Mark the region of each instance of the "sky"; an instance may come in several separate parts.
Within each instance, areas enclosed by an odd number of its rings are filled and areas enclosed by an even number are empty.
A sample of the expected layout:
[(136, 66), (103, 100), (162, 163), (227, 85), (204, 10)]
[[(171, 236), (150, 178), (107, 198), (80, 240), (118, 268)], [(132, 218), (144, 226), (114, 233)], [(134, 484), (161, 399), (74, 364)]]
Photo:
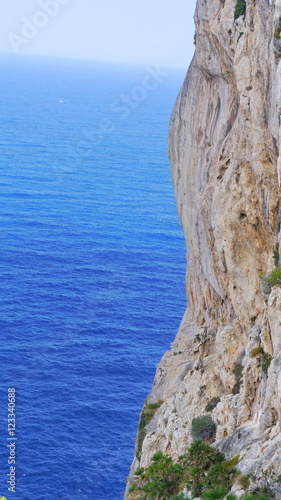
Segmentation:
[(9, 0), (1, 5), (0, 32), (0, 51), (90, 59), (94, 60), (122, 62), (141, 64), (155, 64), (187, 68), (194, 51), (193, 39), (194, 33), (193, 17), (196, 0)]

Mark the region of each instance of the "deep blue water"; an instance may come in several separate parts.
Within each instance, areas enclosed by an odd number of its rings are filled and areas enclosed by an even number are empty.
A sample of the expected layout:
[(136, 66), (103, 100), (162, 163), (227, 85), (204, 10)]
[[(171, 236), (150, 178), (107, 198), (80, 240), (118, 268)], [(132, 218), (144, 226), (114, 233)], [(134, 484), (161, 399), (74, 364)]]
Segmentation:
[[(169, 117), (184, 76), (182, 71), (166, 70), (164, 75), (151, 68), (22, 56), (0, 56), (1, 78), (0, 92), (1, 118), (0, 223), (1, 228), (0, 289), (1, 310), (0, 325), (1, 406), (0, 411), (0, 494), (14, 500), (122, 500), (129, 466), (133, 456), (134, 442), (140, 410), (152, 383), (156, 365), (173, 340), (185, 307), (185, 246), (175, 207), (171, 176), (166, 155)], [(7, 391), (9, 387), (16, 387), (17, 493), (8, 492), (7, 477), (8, 472)]]

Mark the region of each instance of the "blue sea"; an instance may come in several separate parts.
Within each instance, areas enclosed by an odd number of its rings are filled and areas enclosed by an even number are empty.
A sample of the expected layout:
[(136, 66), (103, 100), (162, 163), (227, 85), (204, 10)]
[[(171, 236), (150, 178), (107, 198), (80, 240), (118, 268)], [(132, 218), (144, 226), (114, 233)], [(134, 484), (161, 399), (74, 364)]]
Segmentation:
[[(2, 55), (0, 59), (1, 75), (0, 95), (1, 115), (0, 225), (1, 229), (0, 278), (0, 346), (0, 494), (11, 500), (121, 500), (133, 454), (139, 415), (145, 398), (151, 387), (157, 363), (173, 341), (186, 305), (185, 292), (185, 245), (176, 210), (167, 154), (167, 137), (170, 115), (184, 76), (184, 70), (14, 55)], [(8, 424), (8, 388), (15, 389), (16, 403)], [(15, 446), (16, 492), (7, 490), (12, 485), (14, 452), (7, 463)]]

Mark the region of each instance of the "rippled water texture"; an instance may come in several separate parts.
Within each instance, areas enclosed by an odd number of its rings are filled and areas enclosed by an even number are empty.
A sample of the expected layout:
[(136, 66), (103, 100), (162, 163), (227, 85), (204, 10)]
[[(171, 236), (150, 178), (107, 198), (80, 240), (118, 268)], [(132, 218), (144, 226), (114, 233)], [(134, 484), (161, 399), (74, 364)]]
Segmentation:
[[(185, 307), (185, 246), (176, 211), (166, 151), (167, 133), (171, 110), (184, 77), (181, 71), (169, 71), (156, 82), (149, 68), (22, 56), (1, 56), (1, 110), (2, 114), (0, 192), (1, 255), (0, 260), (1, 335), (0, 494), (16, 500), (85, 500), (121, 500), (134, 447), (134, 441), (140, 409), (153, 380), (156, 365), (173, 340)], [(17, 387), (17, 492), (11, 494), (7, 491), (7, 387)], [(144, 89), (145, 81), (155, 82), (154, 89)]]

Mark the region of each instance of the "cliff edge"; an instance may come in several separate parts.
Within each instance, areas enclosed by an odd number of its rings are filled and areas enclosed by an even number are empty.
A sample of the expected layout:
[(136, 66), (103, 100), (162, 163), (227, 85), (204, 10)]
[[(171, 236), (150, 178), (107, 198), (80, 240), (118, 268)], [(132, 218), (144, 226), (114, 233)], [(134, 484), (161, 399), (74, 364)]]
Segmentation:
[[(195, 14), (196, 34), (196, 51), (173, 112), (169, 136), (169, 153), (178, 210), (188, 249), (187, 291), (188, 307), (175, 341), (158, 366), (153, 387), (147, 401), (155, 407), (139, 436), (129, 484), (136, 466), (146, 466), (155, 452), (161, 450), (175, 458), (181, 455), (192, 441), (191, 433), (192, 419), (204, 415), (210, 416), (216, 425), (215, 445), (228, 456), (240, 455), (238, 467), (244, 474), (253, 473), (258, 479), (266, 474), (281, 499), (281, 485), (273, 481), (281, 472), (281, 289), (278, 281), (271, 279), (271, 272), (279, 266), (279, 245), (281, 241), (281, 214), (280, 191), (281, 159), (280, 155), (281, 81), (281, 0), (247, 0), (245, 13), (234, 17), (236, 0), (198, 0)], [(269, 279), (261, 279), (263, 272)]]

